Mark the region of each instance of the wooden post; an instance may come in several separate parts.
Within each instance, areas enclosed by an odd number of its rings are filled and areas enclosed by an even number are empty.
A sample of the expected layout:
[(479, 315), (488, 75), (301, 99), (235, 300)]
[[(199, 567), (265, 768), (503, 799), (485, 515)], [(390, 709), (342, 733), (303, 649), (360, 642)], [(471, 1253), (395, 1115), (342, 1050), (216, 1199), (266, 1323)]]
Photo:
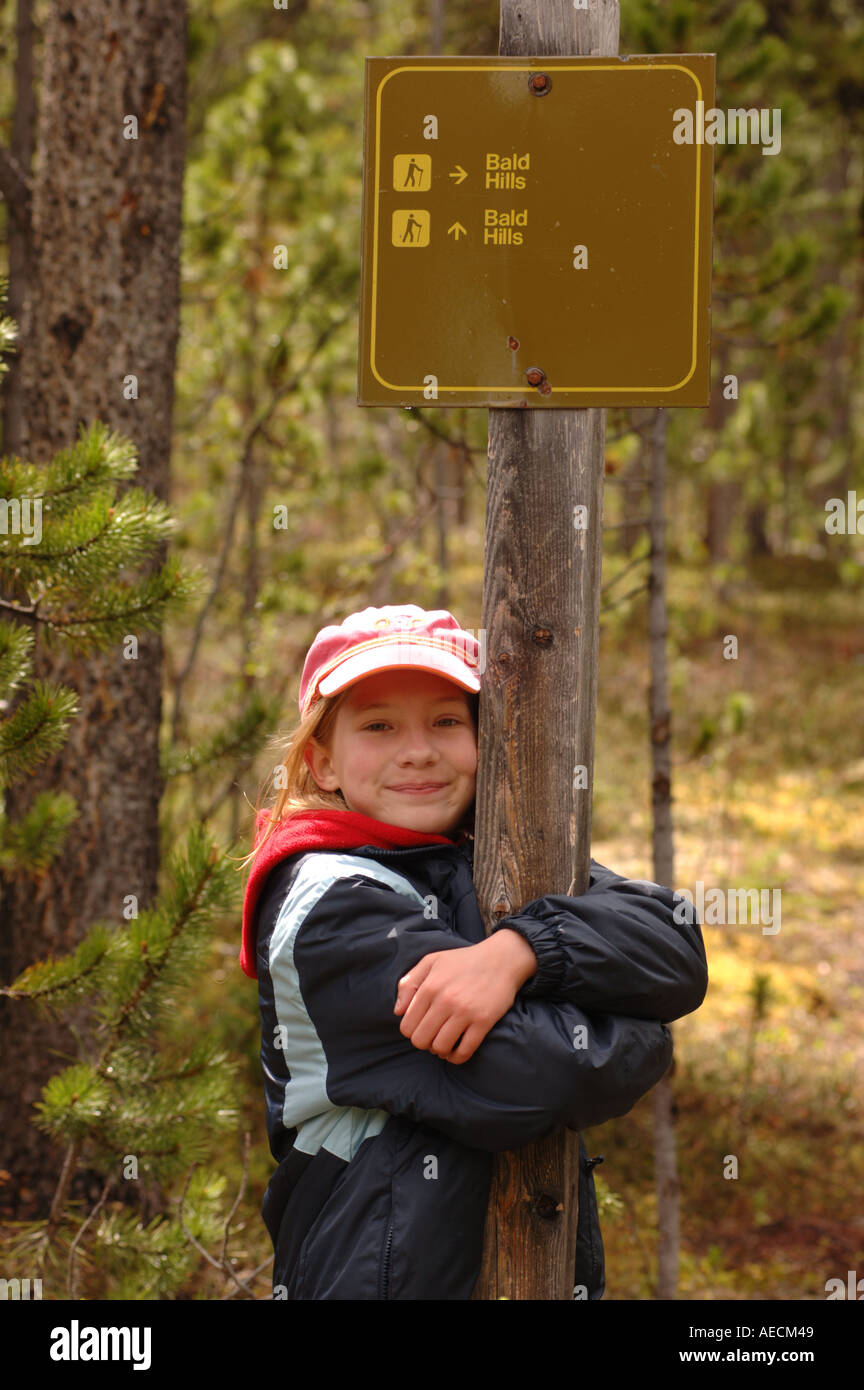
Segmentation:
[[(486, 542), (482, 615), (490, 677), (481, 691), (476, 826), (476, 891), (486, 925), (548, 891), (582, 893), (588, 886), (596, 697), (605, 430), (604, 409), (497, 409), (489, 410)], [(481, 1272), (474, 1299), (572, 1299), (577, 1223), (577, 1135), (565, 1131), (525, 1148), (496, 1156)], [(572, 0), (501, 0), (499, 53), (507, 55), (615, 55), (618, 51), (618, 0), (588, 0), (586, 9), (575, 8)]]

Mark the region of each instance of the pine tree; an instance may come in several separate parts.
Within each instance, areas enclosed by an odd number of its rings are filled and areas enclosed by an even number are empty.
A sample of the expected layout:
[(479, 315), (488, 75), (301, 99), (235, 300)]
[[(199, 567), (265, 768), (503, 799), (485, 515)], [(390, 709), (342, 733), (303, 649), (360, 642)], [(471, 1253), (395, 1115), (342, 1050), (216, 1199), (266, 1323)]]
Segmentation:
[[(165, 887), (153, 907), (139, 914), (133, 898), (124, 903), (124, 927), (98, 921), (71, 954), (33, 964), (2, 990), (5, 1008), (36, 1007), (46, 1019), (45, 1046), (50, 1050), (51, 1024), (89, 1005), (87, 1032), (77, 1034), (78, 1056), (44, 1086), (36, 1123), (49, 1139), (66, 1147), (62, 1172), (48, 1220), (18, 1224), (6, 1252), (45, 1284), (44, 1297), (75, 1297), (81, 1285), (87, 1297), (154, 1298), (169, 1296), (199, 1260), (200, 1240), (213, 1238), (221, 1179), (193, 1173), (215, 1131), (236, 1126), (231, 1065), (204, 1037), (190, 1043), (168, 1009), (200, 964), (213, 916), (231, 909), (238, 891), (235, 870), (200, 826), (192, 828), (184, 851), (168, 860)], [(79, 706), (74, 690), (30, 679), (35, 632), (88, 653), (121, 641), (130, 649), (137, 630), (158, 627), (167, 611), (184, 604), (201, 580), (170, 559), (158, 573), (137, 580), (132, 568), (175, 527), (165, 503), (134, 487), (117, 497), (117, 485), (137, 468), (133, 445), (98, 422), (80, 431), (77, 443), (38, 467), (14, 456), (0, 461), (0, 787), (7, 788), (60, 748)], [(38, 796), (25, 816), (13, 823), (0, 811), (0, 871), (4, 876), (41, 874), (60, 848), (78, 813), (72, 796), (48, 791)], [(104, 1178), (101, 1199), (83, 1223), (69, 1192), (75, 1173), (84, 1167)], [(143, 1210), (163, 1185), (187, 1173), (177, 1213), (158, 1208), (152, 1220)], [(0, 353), (14, 350), (15, 324), (1, 318)]]
[[(76, 446), (62, 450), (46, 465), (33, 465), (14, 456), (0, 460), (0, 789), (20, 779), (63, 746), (67, 727), (79, 708), (75, 691), (68, 687), (29, 679), (37, 629), (48, 644), (67, 641), (85, 654), (121, 641), (129, 651), (136, 639), (131, 629), (158, 629), (168, 610), (182, 607), (201, 584), (196, 572), (182, 572), (176, 560), (169, 560), (159, 572), (137, 582), (128, 571), (177, 526), (164, 503), (139, 489), (130, 489), (117, 499), (117, 485), (137, 469), (133, 444), (98, 421), (88, 429), (80, 428)], [(38, 795), (26, 815), (12, 824), (0, 810), (0, 873), (38, 876), (56, 855), (76, 815), (76, 803), (69, 794), (48, 792)], [(0, 317), (0, 378), (9, 369), (1, 354), (13, 351), (17, 330), (13, 319)]]
[[(68, 1014), (82, 997), (95, 1004), (92, 1034), (81, 1041), (79, 1057), (45, 1085), (37, 1122), (46, 1135), (65, 1146), (63, 1170), (48, 1220), (18, 1224), (10, 1249), (23, 1267), (43, 1278), (46, 1297), (145, 1299), (171, 1297), (199, 1263), (199, 1249), (219, 1236), (222, 1178), (197, 1169), (216, 1134), (237, 1130), (237, 1111), (233, 1094), (234, 1064), (205, 1037), (190, 1040), (182, 1022), (172, 1025), (172, 1007), (204, 962), (213, 921), (236, 906), (237, 880), (233, 866), (198, 825), (190, 831), (184, 851), (171, 856), (167, 866), (167, 886), (153, 907), (137, 915), (131, 903), (129, 925), (116, 930), (97, 922), (72, 954), (31, 966), (3, 993), (15, 1000), (30, 1000), (46, 1017), (46, 1037), (50, 1036), (50, 1021)], [(74, 1171), (85, 1166), (104, 1178), (100, 1200), (83, 1222), (79, 1204), (68, 1199)], [(145, 1210), (155, 1202), (157, 1210), (150, 1220)]]

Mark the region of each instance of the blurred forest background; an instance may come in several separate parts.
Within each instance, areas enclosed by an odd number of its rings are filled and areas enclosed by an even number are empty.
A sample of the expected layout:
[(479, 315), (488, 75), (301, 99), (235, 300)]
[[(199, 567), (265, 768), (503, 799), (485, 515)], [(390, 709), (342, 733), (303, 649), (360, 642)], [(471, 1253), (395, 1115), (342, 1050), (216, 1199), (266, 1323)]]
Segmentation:
[[(364, 55), (498, 52), (495, 0), (186, 1), (187, 20), (128, 34), (159, 6), (12, 4), (0, 6), (0, 271), (10, 279), (2, 340), (4, 497), (22, 496), (43, 477), (47, 559), (0, 536), (2, 895), (0, 1233), (4, 1275), (43, 1276), (46, 1298), (267, 1298), (272, 1250), (258, 1209), (272, 1166), (265, 1133), (256, 986), (239, 972), (240, 857), (251, 845), (252, 807), (265, 801), (281, 735), (293, 728), (302, 658), (317, 629), (364, 605), (409, 602), (452, 609), (466, 627), (481, 626), (487, 411), (366, 409), (356, 407)], [(864, 1268), (862, 1065), (864, 1058), (864, 471), (861, 351), (864, 292), (864, 14), (854, 0), (621, 0), (621, 53), (717, 53), (717, 106), (782, 108), (782, 153), (766, 158), (758, 146), (716, 146), (711, 406), (668, 411), (667, 523), (676, 887), (780, 888), (783, 928), (772, 936), (751, 925), (704, 927), (711, 982), (705, 1006), (676, 1025), (675, 1091), (681, 1185), (681, 1299), (825, 1298), (825, 1280)], [(651, 411), (612, 409), (607, 416), (604, 566), (592, 854), (620, 873), (652, 876), (647, 607)], [(608, 1299), (654, 1298), (658, 1262), (649, 1096), (625, 1118), (590, 1132), (606, 1247)], [(111, 77), (132, 52), (141, 86)], [(135, 151), (121, 133), (128, 112), (141, 120)], [(96, 209), (101, 168), (118, 201)], [(133, 661), (123, 642), (151, 615)], [(147, 155), (150, 134), (165, 140), (166, 157)], [(80, 692), (65, 702), (38, 677)], [(739, 1159), (739, 1180), (723, 1178), (727, 1154)], [(159, 210), (182, 190), (182, 217)], [(186, 70), (185, 121), (175, 77)]]

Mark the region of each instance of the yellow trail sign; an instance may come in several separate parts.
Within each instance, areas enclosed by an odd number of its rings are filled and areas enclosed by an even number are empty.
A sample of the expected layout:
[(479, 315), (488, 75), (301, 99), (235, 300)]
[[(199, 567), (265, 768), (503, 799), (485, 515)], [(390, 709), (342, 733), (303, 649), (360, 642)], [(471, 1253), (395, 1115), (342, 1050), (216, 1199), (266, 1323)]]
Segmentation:
[(707, 405), (709, 374), (713, 144), (680, 134), (714, 99), (714, 54), (613, 57), (401, 57), (365, 59), (363, 240), (358, 399), (360, 405), (530, 407)]

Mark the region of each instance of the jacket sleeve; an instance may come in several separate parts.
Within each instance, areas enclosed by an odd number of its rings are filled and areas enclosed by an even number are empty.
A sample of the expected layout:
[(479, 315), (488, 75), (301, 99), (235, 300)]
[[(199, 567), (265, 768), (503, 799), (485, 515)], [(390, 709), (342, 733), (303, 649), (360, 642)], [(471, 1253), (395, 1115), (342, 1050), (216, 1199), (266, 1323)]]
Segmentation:
[(589, 888), (582, 896), (545, 895), (495, 924), (493, 931), (511, 927), (525, 937), (537, 956), (537, 970), (520, 989), (520, 998), (570, 1001), (589, 1012), (600, 1011), (671, 1022), (699, 1008), (705, 996), (708, 982), (707, 963), (700, 925), (690, 901), (653, 881), (626, 879), (592, 860)]
[[(428, 952), (464, 948), (469, 944), (438, 919), (426, 920), (423, 909), (396, 890), (361, 876), (341, 879), (326, 890), (303, 918), (294, 936), (291, 967), (326, 1060), (326, 1093), (334, 1105), (382, 1109), (432, 1127), (470, 1146), (491, 1151), (517, 1148), (551, 1133), (560, 1126), (582, 1130), (623, 1114), (666, 1073), (672, 1057), (672, 1037), (660, 1021), (585, 1012), (575, 1003), (517, 999), (466, 1063), (457, 1065), (416, 1047), (400, 1031), (401, 1018), (393, 1012), (400, 977)], [(284, 975), (286, 962), (271, 961), (274, 982)]]

